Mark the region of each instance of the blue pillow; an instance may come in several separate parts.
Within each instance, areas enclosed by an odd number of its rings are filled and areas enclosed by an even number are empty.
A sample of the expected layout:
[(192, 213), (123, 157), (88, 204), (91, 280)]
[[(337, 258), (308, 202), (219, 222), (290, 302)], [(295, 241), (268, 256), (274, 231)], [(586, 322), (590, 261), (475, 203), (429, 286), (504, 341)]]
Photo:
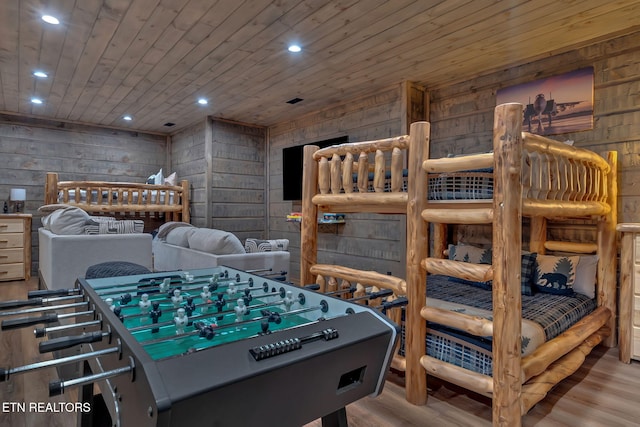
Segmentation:
[(539, 255), (536, 260), (536, 264), (534, 278), (535, 289), (539, 292), (560, 295), (574, 296), (575, 292), (573, 286), (576, 276), (577, 267), (580, 257), (578, 256), (561, 256)]

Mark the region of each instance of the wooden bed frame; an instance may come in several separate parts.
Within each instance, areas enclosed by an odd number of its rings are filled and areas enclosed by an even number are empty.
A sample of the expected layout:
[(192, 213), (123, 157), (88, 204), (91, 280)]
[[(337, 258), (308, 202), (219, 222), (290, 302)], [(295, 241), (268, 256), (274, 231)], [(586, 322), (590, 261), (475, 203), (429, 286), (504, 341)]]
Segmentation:
[[(58, 173), (50, 172), (46, 174), (45, 191), (45, 204), (51, 204), (62, 203), (80, 208), (93, 215), (104, 215), (113, 216), (119, 219), (141, 219), (145, 221), (145, 231), (151, 231), (163, 222), (174, 221), (190, 222), (189, 184), (187, 180), (182, 180), (178, 186), (144, 184), (120, 182), (80, 181), (58, 181)], [(96, 194), (108, 194), (112, 197), (92, 197)], [(74, 196), (85, 193), (85, 198)], [(154, 197), (147, 197), (150, 193)]]
[[(364, 146), (386, 146), (403, 142), (392, 151), (408, 149), (408, 193), (351, 193), (341, 188), (342, 170), (348, 178), (353, 168), (347, 154), (342, 162), (339, 156), (348, 152), (347, 147), (319, 150), (305, 148), (303, 199), (301, 274), (304, 283), (313, 283), (317, 246), (317, 224), (304, 218), (315, 218), (319, 209), (338, 207), (339, 212), (407, 212), (407, 267), (405, 283), (409, 304), (406, 311), (406, 391), (408, 402), (425, 405), (427, 398), (427, 373), (492, 398), (494, 425), (519, 426), (522, 416), (559, 382), (577, 370), (593, 347), (601, 342), (610, 347), (615, 346), (616, 285), (617, 152), (609, 152), (606, 160), (594, 153), (522, 131), (523, 105), (505, 104), (496, 107), (494, 124), (493, 153), (441, 159), (428, 159), (430, 124), (425, 122), (412, 123), (409, 137), (367, 142)], [(598, 260), (596, 296), (598, 308), (561, 335), (543, 344), (529, 356), (521, 357), (521, 310), (520, 257), (509, 256), (522, 250), (522, 216), (530, 217), (530, 251), (542, 254), (549, 251), (583, 254), (597, 252)], [(488, 329), (493, 335), (493, 377), (481, 375), (438, 360), (425, 355), (426, 319), (460, 329), (472, 334), (484, 335)], [(424, 306), (428, 289), (427, 273), (447, 275), (475, 281), (493, 280), (493, 321)], [(428, 174), (493, 167), (493, 198), (485, 201), (430, 202), (427, 198)], [(492, 224), (493, 265), (465, 263), (443, 259), (447, 224)], [(556, 242), (547, 240), (547, 220), (559, 218), (587, 218), (597, 223), (597, 243)], [(429, 225), (433, 225), (433, 256), (428, 257)], [(331, 266), (322, 266), (323, 274), (331, 276)]]

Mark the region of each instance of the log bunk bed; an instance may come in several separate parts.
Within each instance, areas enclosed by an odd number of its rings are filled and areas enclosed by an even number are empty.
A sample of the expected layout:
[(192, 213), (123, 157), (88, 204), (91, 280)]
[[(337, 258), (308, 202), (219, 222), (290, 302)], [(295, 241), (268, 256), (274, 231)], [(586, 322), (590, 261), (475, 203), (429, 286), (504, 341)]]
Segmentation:
[[(397, 295), (406, 295), (409, 301), (404, 322), (406, 340), (401, 367), (405, 368), (407, 400), (414, 404), (425, 404), (427, 399), (427, 373), (493, 399), (493, 425), (519, 426), (522, 417), (558, 383), (577, 370), (593, 347), (601, 342), (610, 347), (615, 345), (616, 299), (616, 272), (617, 152), (609, 152), (606, 160), (595, 153), (522, 131), (523, 106), (519, 104), (503, 104), (495, 109), (492, 153), (429, 160), (429, 122), (412, 123), (409, 136), (363, 143), (364, 152), (381, 151), (377, 147), (402, 143), (400, 150), (408, 150), (408, 172), (398, 172), (401, 162), (391, 164), (391, 177), (406, 176), (408, 184), (405, 192), (396, 183), (390, 191), (381, 188), (383, 160), (375, 164), (373, 193), (360, 184), (357, 191), (341, 187), (340, 180), (351, 183), (354, 166), (348, 152), (357, 153), (357, 143), (304, 152), (303, 213), (301, 271), (303, 283), (311, 283), (317, 274), (321, 282), (327, 277), (340, 278), (345, 269), (338, 266), (315, 265), (317, 224), (304, 218), (315, 218), (319, 208), (338, 211), (407, 213), (407, 267), (405, 280), (397, 278), (397, 286), (391, 286)], [(576, 295), (522, 295), (525, 253), (527, 259), (574, 257), (585, 258), (594, 252), (597, 257), (594, 297)], [(547, 296), (589, 308), (551, 335), (545, 328), (541, 344), (523, 355), (523, 302)], [(483, 351), (489, 355), (489, 372), (479, 373), (469, 366), (429, 352), (429, 337), (437, 337), (436, 326), (443, 327), (459, 339), (475, 338), (489, 344)], [(447, 225), (488, 225), (492, 226), (491, 261), (470, 262), (452, 257), (447, 242)], [(492, 185), (484, 200), (442, 200), (429, 193), (435, 178), (466, 174), (470, 170), (491, 171)], [(460, 305), (434, 306), (441, 288), (449, 289), (448, 281), (469, 282), (488, 288), (488, 314), (460, 309)], [(589, 221), (595, 224), (596, 242), (553, 241), (547, 238), (547, 226), (549, 221)], [(354, 280), (379, 274), (371, 272), (366, 276), (356, 270), (346, 269)], [(523, 217), (528, 218), (528, 248), (523, 243)], [(368, 166), (357, 164), (359, 181)], [(476, 189), (458, 191), (455, 195), (475, 193)], [(430, 228), (432, 255), (428, 254)]]
[(145, 232), (152, 231), (164, 222), (177, 221), (190, 222), (189, 184), (187, 180), (183, 180), (177, 185), (162, 185), (121, 182), (86, 181), (59, 181), (57, 173), (51, 172), (46, 174), (45, 189), (45, 204), (55, 204), (60, 203), (81, 208), (92, 215), (102, 215), (111, 216), (117, 219), (142, 219), (145, 223)]

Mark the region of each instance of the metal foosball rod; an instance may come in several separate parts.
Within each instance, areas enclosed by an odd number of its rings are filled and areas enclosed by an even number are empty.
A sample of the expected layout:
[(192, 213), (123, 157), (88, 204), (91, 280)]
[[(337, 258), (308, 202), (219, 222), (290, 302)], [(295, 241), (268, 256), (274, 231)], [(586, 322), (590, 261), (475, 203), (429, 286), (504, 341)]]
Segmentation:
[(45, 306), (28, 309), (24, 309), (16, 311), (0, 312), (0, 317), (33, 313), (56, 310), (62, 310), (72, 308), (78, 308), (84, 306), (88, 306), (89, 302), (87, 301), (77, 303), (65, 304), (50, 306)]
[[(319, 305), (290, 311), (281, 313), (273, 312), (263, 312), (262, 316), (226, 324), (214, 326), (214, 331), (230, 328), (252, 323), (262, 322), (262, 333), (266, 333), (268, 330), (268, 323), (281, 323), (282, 318), (290, 316), (319, 310), (325, 313), (329, 310), (328, 303), (324, 300), (322, 300)], [(180, 340), (192, 336), (202, 334), (200, 328), (196, 327), (197, 331), (190, 332), (172, 336), (143, 341), (138, 341), (141, 345), (145, 346), (170, 340)], [(267, 328), (265, 328), (265, 320), (266, 322)], [(214, 337), (212, 336), (206, 339), (210, 339)]]
[(0, 329), (3, 330), (15, 329), (19, 328), (43, 323), (46, 324), (54, 323), (60, 320), (77, 317), (96, 314), (94, 310), (93, 310), (63, 314), (52, 313), (44, 314), (38, 317), (23, 317), (4, 320), (1, 322)]
[(161, 285), (172, 285), (176, 284), (183, 285), (199, 285), (201, 286), (205, 284), (220, 281), (230, 281), (234, 280), (233, 278), (229, 279), (227, 271), (227, 275), (217, 276), (206, 275), (193, 277), (191, 281), (185, 279), (184, 275), (188, 275), (188, 272), (183, 272), (183, 275), (178, 275), (174, 274), (167, 276), (152, 277), (143, 281), (125, 283), (121, 283), (102, 288), (94, 288), (96, 294), (101, 295), (116, 289), (129, 288), (142, 291), (149, 290), (158, 290)]
[(74, 336), (68, 336), (56, 338), (46, 341), (39, 342), (39, 352), (42, 354), (48, 352), (57, 351), (75, 346), (81, 344), (100, 342), (105, 337), (111, 337), (111, 332), (109, 329), (107, 332), (97, 331)]
[(107, 379), (122, 375), (127, 373), (131, 373), (131, 381), (133, 382), (135, 378), (135, 363), (133, 357), (129, 356), (129, 365), (124, 367), (92, 375), (82, 377), (70, 380), (54, 380), (49, 383), (49, 396), (51, 397), (63, 394), (66, 388), (76, 386), (81, 386), (94, 383), (98, 381)]
[[(253, 277), (242, 282), (238, 275), (235, 279), (231, 278), (215, 278), (211, 277), (206, 280), (196, 280), (186, 281), (182, 278), (178, 278), (180, 281), (167, 282), (163, 281), (158, 283), (154, 282), (140, 282), (115, 285), (103, 290), (97, 289), (95, 293), (101, 297), (109, 295), (117, 295), (123, 293), (120, 291), (116, 289), (124, 288), (138, 293), (143, 292), (149, 293), (154, 292), (167, 292), (173, 289), (179, 288), (185, 291), (198, 289), (205, 285), (210, 286), (212, 291), (232, 285), (239, 286), (245, 286), (253, 287), (254, 283)], [(203, 278), (209, 277), (207, 276), (200, 276)], [(172, 285), (180, 285), (172, 287)]]
[(118, 346), (90, 352), (44, 361), (12, 368), (0, 368), (0, 382), (7, 381), (11, 375), (28, 372), (49, 367), (54, 367), (63, 365), (92, 358), (96, 358), (105, 355), (113, 353), (118, 353), (122, 351), (121, 347), (119, 344)]
[(103, 321), (99, 319), (91, 321), (84, 322), (80, 322), (72, 324), (49, 327), (37, 328), (33, 331), (36, 338), (40, 338), (46, 336), (50, 333), (55, 332), (65, 331), (70, 329), (83, 328), (95, 326), (101, 326)]
[[(305, 304), (305, 298), (304, 294), (299, 294), (297, 300), (289, 299), (284, 299), (276, 301), (250, 305), (246, 305), (247, 313), (252, 310), (260, 309), (273, 306), (285, 305), (290, 305), (292, 301), (296, 301), (303, 305)], [(210, 313), (203, 313), (189, 317), (190, 320), (211, 317), (218, 317), (218, 319), (227, 314), (233, 314), (237, 311), (233, 308), (225, 310), (220, 309), (225, 305), (230, 303), (223, 298), (218, 305), (218, 311)], [(167, 321), (165, 322), (156, 323), (130, 328), (128, 329), (130, 333), (133, 333), (156, 328), (173, 325), (174, 321)], [(272, 296), (279, 295), (284, 298), (286, 294), (284, 288)], [(135, 314), (130, 317), (140, 317), (145, 316), (140, 314)], [(216, 306), (216, 301), (206, 305)], [(123, 320), (126, 320), (126, 315)]]

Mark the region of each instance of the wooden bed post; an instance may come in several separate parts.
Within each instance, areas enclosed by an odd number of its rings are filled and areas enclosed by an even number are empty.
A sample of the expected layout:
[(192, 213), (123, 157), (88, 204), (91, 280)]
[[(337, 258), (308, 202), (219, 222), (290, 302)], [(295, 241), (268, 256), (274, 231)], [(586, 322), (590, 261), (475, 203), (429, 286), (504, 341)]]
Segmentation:
[(57, 191), (58, 174), (54, 172), (48, 172), (46, 175), (45, 185), (44, 202), (45, 205), (49, 204), (53, 204), (57, 203), (57, 197), (58, 189)]
[(607, 202), (612, 210), (598, 224), (597, 242), (599, 258), (597, 276), (598, 287), (597, 292), (598, 305), (606, 307), (612, 312), (607, 324), (611, 331), (610, 335), (602, 343), (608, 347), (615, 347), (617, 340), (617, 331), (616, 327), (617, 313), (617, 283), (616, 279), (617, 263), (616, 229), (617, 221), (617, 151), (607, 152), (607, 160), (611, 168), (607, 177)]
[(179, 221), (190, 223), (190, 191), (189, 184), (188, 180), (182, 180), (180, 184), (182, 188), (182, 198), (181, 202), (182, 206), (181, 218)]
[(318, 211), (318, 207), (313, 203), (312, 198), (316, 194), (318, 186), (318, 163), (313, 159), (313, 155), (319, 148), (318, 146), (309, 145), (304, 146), (303, 157), (302, 198), (302, 212), (300, 246), (301, 261), (300, 270), (300, 285), (310, 284), (315, 283), (315, 278), (310, 271), (311, 266), (317, 263), (317, 233), (318, 225), (317, 221)]
[(493, 426), (517, 427), (521, 425), (520, 397), (521, 393), (521, 286), (520, 282), (522, 230), (522, 185), (521, 170), (523, 143), (522, 132), (523, 108), (521, 104), (510, 103), (496, 106), (493, 133), (493, 146), (496, 169), (494, 169), (493, 228), (493, 353)]
[(531, 217), (530, 228), (529, 251), (537, 253), (542, 255), (546, 253), (545, 243), (547, 240), (547, 218), (539, 216)]
[(426, 353), (426, 321), (421, 317), (420, 312), (426, 301), (426, 272), (420, 265), (421, 261), (427, 257), (428, 251), (428, 230), (429, 224), (420, 216), (427, 202), (427, 175), (422, 168), (423, 161), (428, 159), (430, 143), (430, 122), (416, 122), (411, 124), (410, 137), (408, 172), (408, 182), (411, 187), (408, 195), (407, 212), (407, 236), (406, 275), (408, 306), (406, 312), (406, 342), (405, 346), (406, 368), (406, 397), (409, 402), (416, 405), (424, 405), (427, 400), (427, 383), (426, 372), (420, 363), (420, 357)]

